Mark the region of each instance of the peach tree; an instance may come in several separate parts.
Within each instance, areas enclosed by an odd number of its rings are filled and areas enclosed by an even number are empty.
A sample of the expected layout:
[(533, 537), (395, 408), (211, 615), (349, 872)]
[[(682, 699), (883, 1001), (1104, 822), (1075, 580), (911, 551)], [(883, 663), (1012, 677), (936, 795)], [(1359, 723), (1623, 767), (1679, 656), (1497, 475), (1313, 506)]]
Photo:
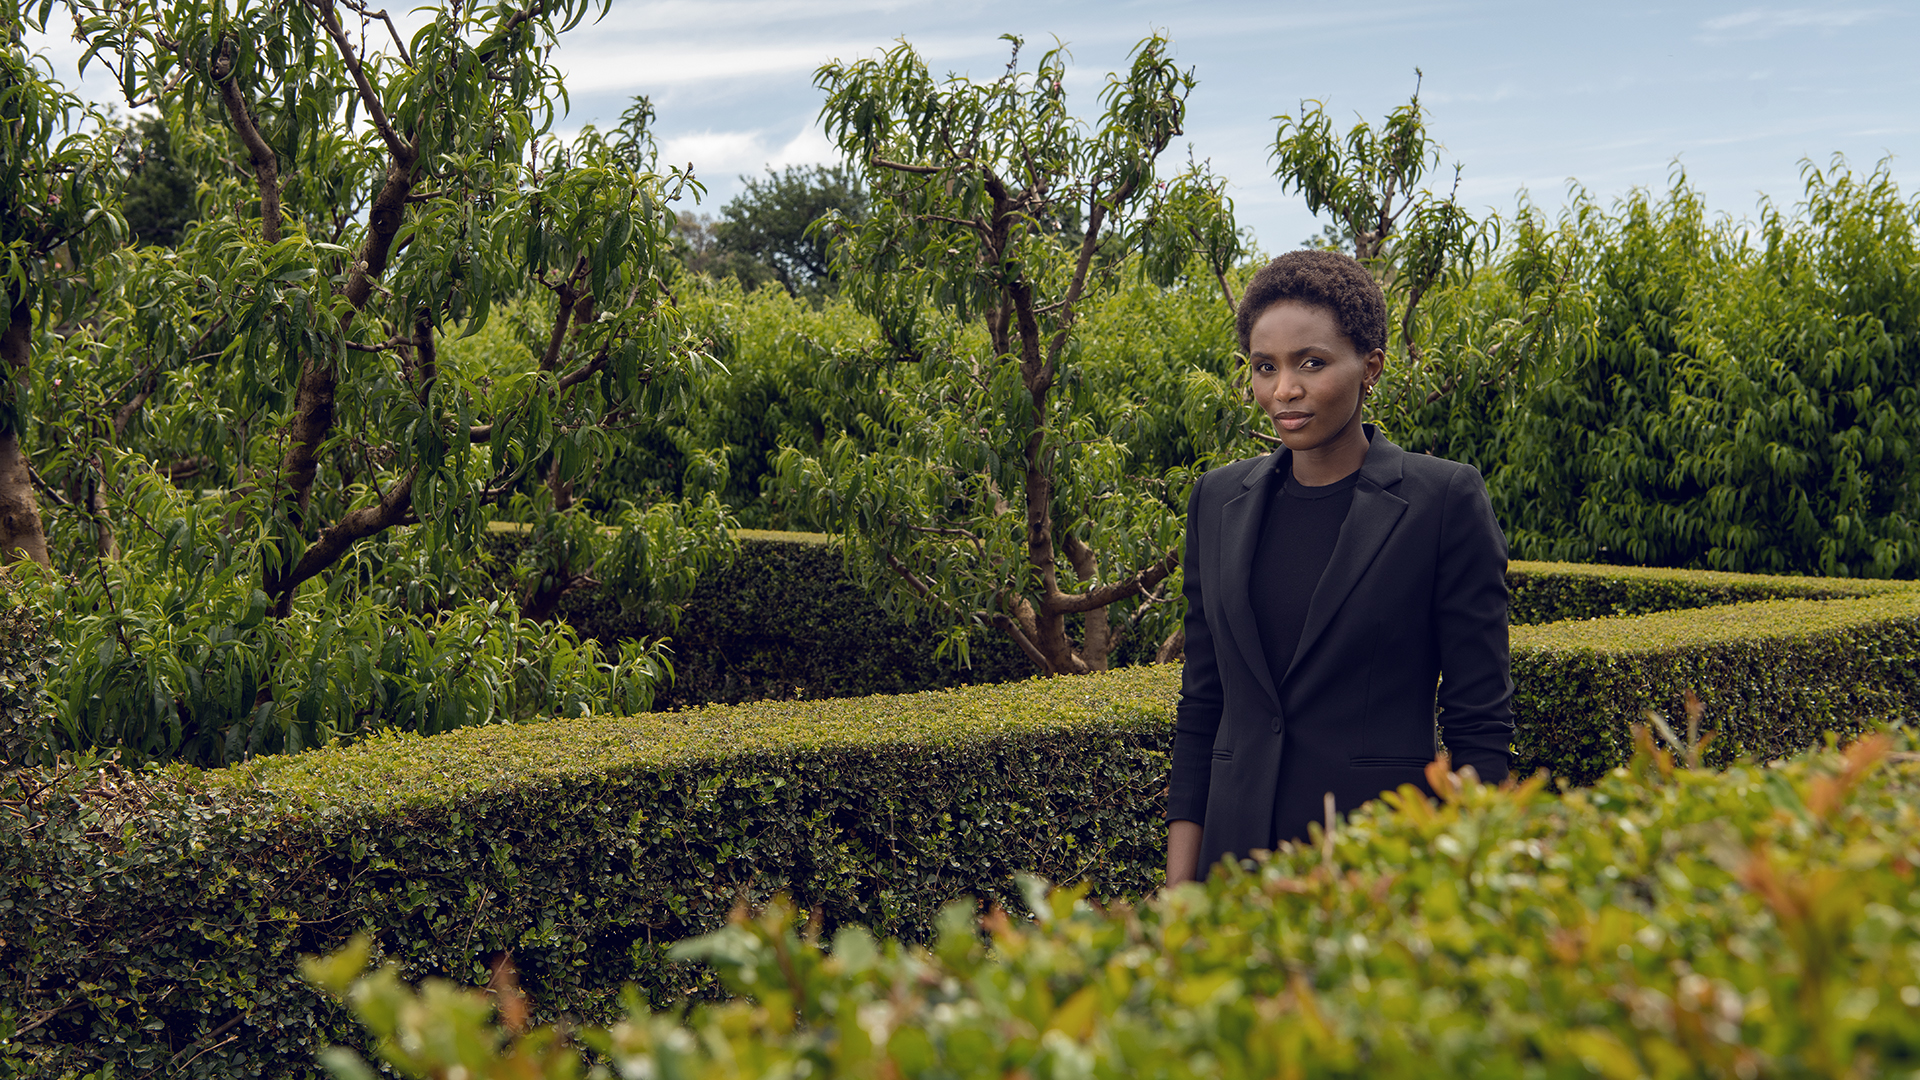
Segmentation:
[[(654, 644), (629, 645), (615, 658), (545, 619), (565, 589), (613, 573), (641, 600), (671, 601), (725, 530), (720, 504), (572, 506), (572, 487), (608, 448), (610, 431), (649, 427), (676, 407), (703, 355), (678, 318), (667, 283), (672, 204), (692, 177), (655, 170), (640, 109), (615, 131), (554, 136), (567, 99), (551, 54), (561, 34), (607, 7), (592, 0), (429, 6), (407, 16), (407, 33), (385, 13), (347, 0), (181, 0), (156, 5), (74, 0), (67, 5), (88, 66), (105, 67), (131, 107), (155, 109), (198, 179), (199, 217), (174, 248), (107, 246), (70, 275), (63, 303), (15, 304), (9, 343), (24, 335), (20, 428), (51, 514), (44, 592), (67, 648), (44, 744), (216, 762), (391, 726), (425, 730), (559, 712), (644, 708), (667, 663)], [(535, 526), (518, 593), (484, 570), (488, 526), (509, 515)], [(628, 525), (618, 541), (600, 539), (599, 523)]]
[[(1163, 180), (1161, 157), (1180, 135), (1193, 76), (1173, 63), (1166, 40), (1154, 36), (1136, 46), (1127, 71), (1107, 77), (1098, 118), (1083, 122), (1068, 109), (1065, 49), (1049, 50), (1031, 69), (1020, 66), (1018, 38), (1005, 73), (994, 79), (936, 78), (907, 43), (876, 58), (827, 65), (818, 71), (825, 127), (858, 172), (870, 196), (866, 220), (846, 224), (834, 258), (841, 290), (878, 323), (894, 376), (884, 382), (883, 403), (856, 428), (811, 451), (788, 446), (776, 461), (778, 491), (845, 537), (855, 559), (896, 604), (943, 627), (943, 647), (964, 656), (970, 636), (983, 630), (1008, 634), (1043, 673), (1101, 670), (1127, 635), (1171, 629), (1168, 580), (1178, 569), (1187, 468), (1135, 469), (1128, 425), (1148, 402), (1093, 400), (1075, 337), (1086, 308), (1142, 270), (1136, 254), (1151, 246), (1155, 268), (1198, 266), (1223, 245), (1237, 255), (1224, 201), (1187, 195), (1209, 182), (1199, 168)], [(1214, 216), (1185, 226), (1173, 218), (1197, 205)]]

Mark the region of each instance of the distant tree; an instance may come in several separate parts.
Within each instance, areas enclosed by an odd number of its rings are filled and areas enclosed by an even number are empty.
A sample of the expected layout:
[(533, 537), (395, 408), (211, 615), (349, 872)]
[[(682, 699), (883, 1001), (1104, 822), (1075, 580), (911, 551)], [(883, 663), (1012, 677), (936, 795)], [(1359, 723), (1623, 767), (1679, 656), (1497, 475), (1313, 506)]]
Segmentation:
[(186, 225), (197, 218), (195, 199), (198, 180), (173, 151), (172, 138), (163, 116), (149, 115), (138, 118), (129, 130), (121, 155), (126, 174), (121, 196), (121, 206), (132, 242), (171, 248), (179, 246)]
[(716, 279), (731, 277), (737, 279), (746, 289), (751, 290), (776, 279), (771, 267), (747, 254), (722, 248), (717, 238), (719, 223), (710, 214), (698, 214), (692, 211), (682, 211), (678, 214), (673, 231), (674, 243), (683, 263), (689, 271)]
[[(746, 190), (727, 204), (713, 227), (713, 247), (718, 256), (740, 255), (760, 265), (793, 294), (817, 291), (829, 285), (831, 240), (843, 226), (857, 224), (866, 217), (867, 197), (855, 173), (843, 166), (789, 166), (783, 173), (769, 169), (765, 179), (741, 178)], [(826, 228), (813, 227), (830, 215), (837, 215), (836, 224)]]

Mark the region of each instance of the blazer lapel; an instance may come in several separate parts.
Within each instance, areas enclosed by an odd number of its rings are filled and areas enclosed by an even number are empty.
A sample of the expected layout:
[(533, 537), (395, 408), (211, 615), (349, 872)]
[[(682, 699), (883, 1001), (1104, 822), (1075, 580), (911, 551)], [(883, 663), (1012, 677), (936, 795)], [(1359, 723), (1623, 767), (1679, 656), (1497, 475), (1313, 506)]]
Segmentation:
[(1278, 480), (1289, 463), (1289, 452), (1283, 448), (1276, 451), (1274, 462), (1253, 468), (1243, 482), (1244, 492), (1224, 505), (1221, 520), (1221, 587), (1224, 618), (1243, 659), (1267, 695), (1276, 713), (1279, 707), (1274, 676), (1269, 667), (1251, 602), (1251, 576), (1267, 508)]
[(1299, 644), (1286, 672), (1290, 675), (1325, 630), (1379, 552), (1406, 509), (1407, 503), (1389, 490), (1401, 481), (1403, 451), (1368, 426), (1371, 444), (1354, 491), (1351, 507), (1338, 535), (1334, 551), (1310, 601)]

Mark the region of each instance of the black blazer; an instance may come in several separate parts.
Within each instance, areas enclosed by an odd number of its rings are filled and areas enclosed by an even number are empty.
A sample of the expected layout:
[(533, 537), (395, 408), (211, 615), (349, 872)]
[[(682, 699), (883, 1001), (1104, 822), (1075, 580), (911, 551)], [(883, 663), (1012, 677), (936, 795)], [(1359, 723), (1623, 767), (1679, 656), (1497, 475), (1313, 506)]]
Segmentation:
[(1185, 561), (1186, 659), (1176, 729), (1167, 818), (1203, 824), (1201, 871), (1221, 858), (1272, 846), (1274, 821), (1320, 820), (1329, 790), (1341, 813), (1408, 781), (1425, 788), (1424, 767), (1436, 753), (1436, 715), (1455, 769), (1472, 764), (1483, 781), (1505, 780), (1513, 725), (1507, 637), (1506, 545), (1479, 474), (1470, 466), (1403, 451), (1368, 426), (1369, 448), (1331, 559), (1313, 594), (1297, 651), (1285, 672), (1270, 671), (1260, 639), (1249, 586), (1266, 508), (1291, 465), (1288, 449), (1207, 472), (1194, 484), (1188, 512)]

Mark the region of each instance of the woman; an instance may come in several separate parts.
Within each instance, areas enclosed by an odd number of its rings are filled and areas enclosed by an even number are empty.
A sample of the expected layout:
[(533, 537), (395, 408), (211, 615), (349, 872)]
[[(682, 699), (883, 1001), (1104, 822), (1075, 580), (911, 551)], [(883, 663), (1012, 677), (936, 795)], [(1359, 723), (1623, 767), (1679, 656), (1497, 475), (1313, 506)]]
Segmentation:
[(1327, 793), (1340, 813), (1407, 782), (1426, 788), (1424, 767), (1436, 757), (1435, 712), (1455, 769), (1471, 765), (1485, 782), (1505, 780), (1512, 727), (1507, 642), (1506, 546), (1478, 473), (1469, 466), (1405, 452), (1361, 420), (1362, 407), (1384, 368), (1387, 315), (1382, 291), (1360, 264), (1336, 253), (1302, 251), (1272, 260), (1250, 282), (1237, 313), (1239, 340), (1249, 358), (1254, 398), (1273, 423), (1284, 449), (1207, 472), (1193, 487), (1188, 514), (1185, 563), (1186, 660), (1169, 789), (1167, 882), (1195, 879), (1216, 861), (1306, 837), (1311, 822), (1324, 820)]

